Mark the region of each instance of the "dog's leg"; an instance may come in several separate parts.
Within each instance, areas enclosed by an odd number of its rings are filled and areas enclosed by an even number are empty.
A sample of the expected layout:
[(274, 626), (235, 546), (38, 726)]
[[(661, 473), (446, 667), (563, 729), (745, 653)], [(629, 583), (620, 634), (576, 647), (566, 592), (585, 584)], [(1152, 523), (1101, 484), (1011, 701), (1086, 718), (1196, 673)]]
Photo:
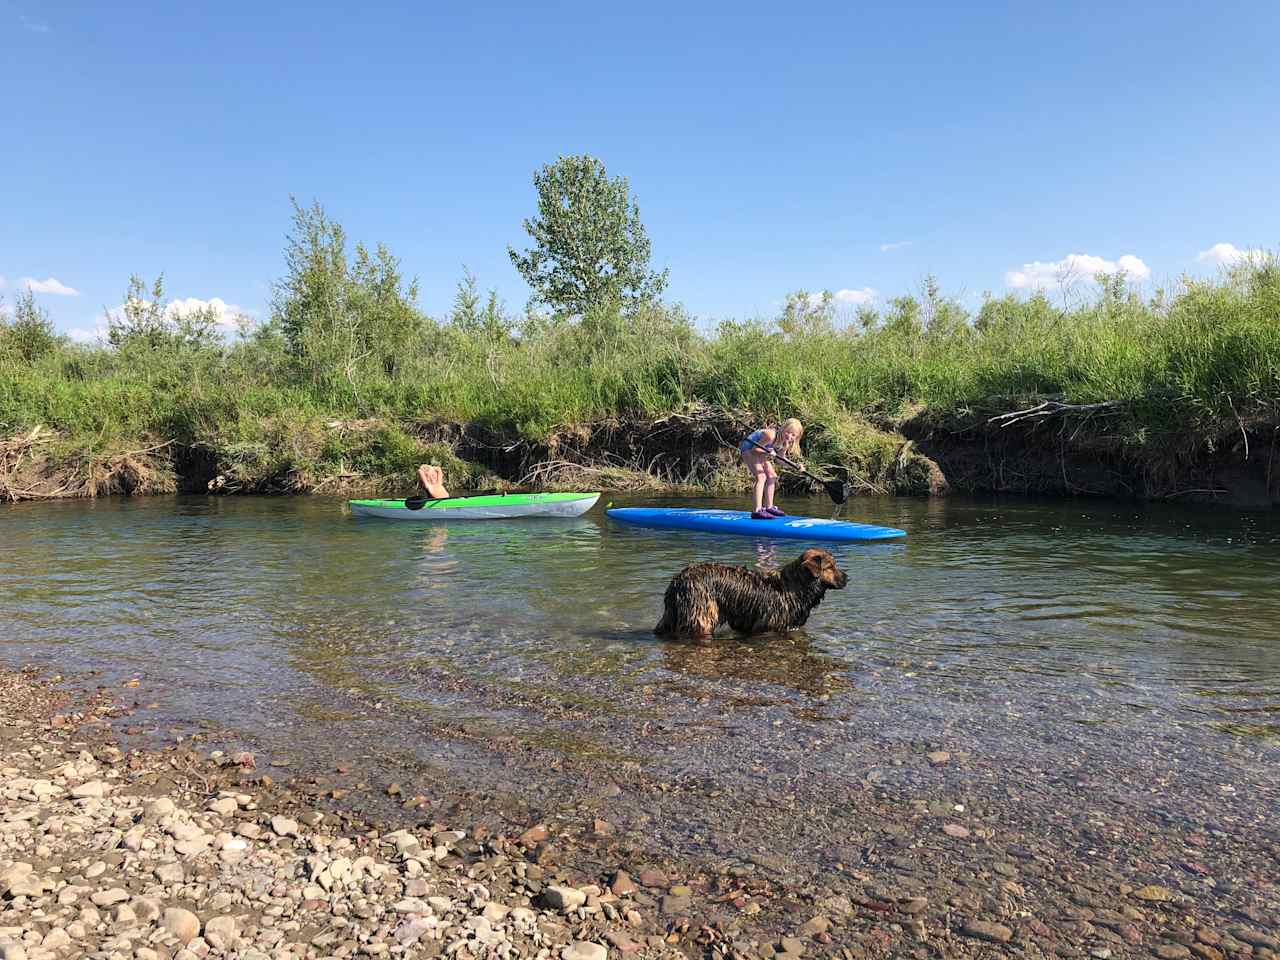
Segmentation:
[(663, 637), (672, 637), (675, 633), (675, 621), (672, 610), (667, 605), (660, 620), (653, 630), (656, 636)]

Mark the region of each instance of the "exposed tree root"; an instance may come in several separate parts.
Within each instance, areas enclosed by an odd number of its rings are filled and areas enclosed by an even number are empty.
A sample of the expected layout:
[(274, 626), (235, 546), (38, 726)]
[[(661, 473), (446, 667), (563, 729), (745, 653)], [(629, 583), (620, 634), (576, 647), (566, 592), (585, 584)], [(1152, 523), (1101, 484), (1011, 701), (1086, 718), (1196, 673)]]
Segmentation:
[(111, 494), (149, 494), (174, 492), (176, 484), (170, 453), (173, 441), (152, 443), (140, 448), (120, 450), (112, 449), (99, 453), (80, 447), (70, 447), (55, 433), (39, 426), (0, 442), (0, 501), (92, 497)]

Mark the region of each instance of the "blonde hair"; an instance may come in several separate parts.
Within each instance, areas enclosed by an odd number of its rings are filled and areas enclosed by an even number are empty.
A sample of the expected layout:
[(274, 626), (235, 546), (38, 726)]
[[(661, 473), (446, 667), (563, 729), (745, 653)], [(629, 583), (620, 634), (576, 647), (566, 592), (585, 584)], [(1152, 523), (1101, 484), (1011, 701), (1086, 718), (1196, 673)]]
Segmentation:
[(804, 431), (803, 426), (799, 420), (795, 418), (790, 418), (780, 423), (780, 432), (785, 431), (789, 431), (794, 435), (794, 439), (788, 449), (793, 454), (799, 453), (799, 443)]

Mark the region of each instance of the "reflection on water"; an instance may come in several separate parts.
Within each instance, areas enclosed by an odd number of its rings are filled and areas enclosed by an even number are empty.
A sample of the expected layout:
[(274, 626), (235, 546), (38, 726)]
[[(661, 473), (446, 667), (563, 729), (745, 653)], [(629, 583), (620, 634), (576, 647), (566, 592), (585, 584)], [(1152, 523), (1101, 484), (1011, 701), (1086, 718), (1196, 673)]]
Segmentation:
[[(490, 702), (498, 689), (543, 711), (525, 725), (546, 727), (548, 705), (603, 715), (639, 710), (643, 690), (665, 689), (719, 712), (733, 705), (787, 702), (806, 709), (873, 694), (944, 711), (1001, 683), (1008, 695), (1077, 693), (1103, 723), (1141, 708), (1173, 724), (1274, 738), (1280, 718), (1280, 594), (1272, 576), (1280, 557), (1280, 524), (1270, 516), (1114, 504), (881, 500), (851, 502), (850, 518), (907, 529), (906, 541), (834, 548), (851, 586), (826, 598), (804, 633), (699, 647), (657, 642), (651, 635), (669, 576), (686, 563), (714, 560), (773, 570), (807, 545), (610, 525), (600, 510), (574, 520), (415, 524), (350, 518), (329, 499), (156, 498), (0, 506), (0, 644), (10, 661), (53, 659), (60, 664), (141, 673), (168, 688), (181, 710), (248, 727), (320, 728), (345, 713), (334, 696), (385, 697), (451, 713), (521, 718)], [(787, 503), (792, 512), (824, 513), (825, 503)]]

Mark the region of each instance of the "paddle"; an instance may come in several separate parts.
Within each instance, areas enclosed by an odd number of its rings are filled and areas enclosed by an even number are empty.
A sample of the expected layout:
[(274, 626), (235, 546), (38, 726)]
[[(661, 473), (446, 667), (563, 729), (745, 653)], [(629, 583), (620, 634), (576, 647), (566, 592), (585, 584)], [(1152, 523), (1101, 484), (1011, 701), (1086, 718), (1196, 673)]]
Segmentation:
[[(426, 504), (447, 500), (464, 499), (459, 497), (452, 496), (443, 498), (436, 498), (423, 495), (418, 495), (404, 499), (404, 505), (406, 509), (415, 511), (423, 508)], [(511, 491), (491, 489), (467, 494), (472, 497), (497, 495), (504, 496)]]
[(748, 437), (746, 441), (765, 452), (772, 452), (776, 459), (821, 485), (835, 504), (844, 504), (848, 500), (849, 490), (847, 482), (832, 480), (825, 480), (813, 474), (779, 453), (772, 451)]
[(437, 502), (443, 499), (453, 499), (452, 497), (448, 498), (437, 498), (425, 496), (415, 496), (404, 499), (404, 505), (406, 509), (415, 511), (421, 509), (428, 503)]

